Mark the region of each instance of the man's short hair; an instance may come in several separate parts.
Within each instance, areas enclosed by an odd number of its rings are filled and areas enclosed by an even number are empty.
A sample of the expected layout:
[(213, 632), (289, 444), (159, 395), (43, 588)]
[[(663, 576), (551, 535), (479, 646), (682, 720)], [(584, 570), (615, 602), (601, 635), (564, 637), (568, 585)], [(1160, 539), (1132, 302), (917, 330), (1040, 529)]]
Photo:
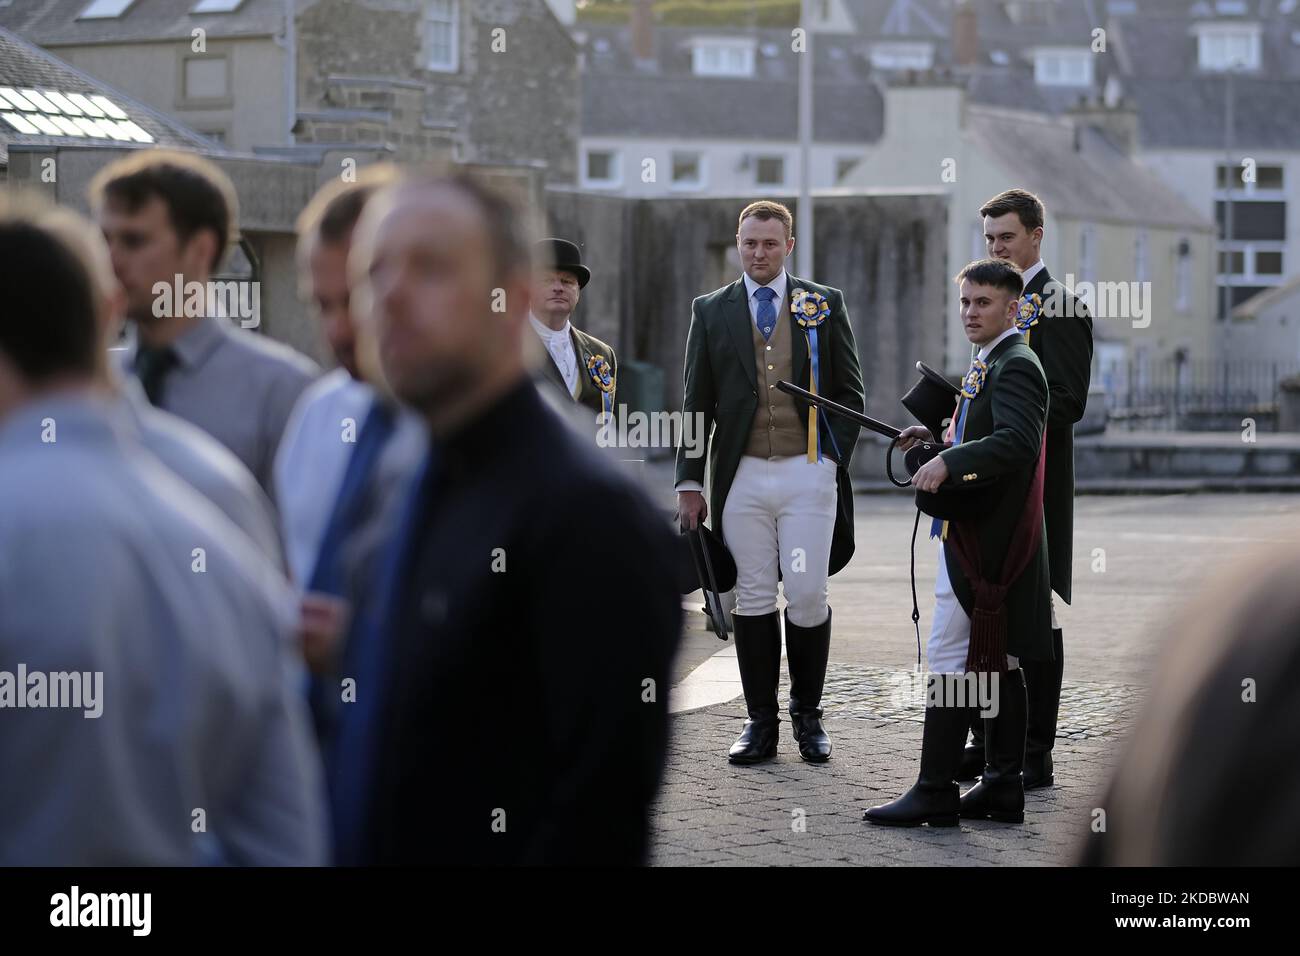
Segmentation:
[(382, 187), (398, 181), (401, 174), (397, 167), (389, 163), (379, 163), (359, 169), (355, 182), (345, 182), (340, 179), (332, 179), (319, 189), (300, 214), (295, 225), (300, 244), (317, 239), (325, 244), (335, 245), (347, 242), (369, 198)]
[(473, 200), (484, 220), (494, 261), (494, 276), (502, 279), (518, 270), (531, 274), (534, 265), (533, 252), (536, 231), (531, 212), (515, 194), (479, 174), (466, 170), (451, 170), (435, 167), (406, 174), (392, 187), (396, 190), (411, 188), (449, 188)]
[(172, 150), (155, 149), (138, 151), (105, 167), (93, 178), (89, 188), (90, 205), (97, 210), (107, 202), (120, 203), (133, 213), (155, 196), (166, 205), (171, 226), (183, 244), (198, 233), (205, 230), (213, 232), (217, 239), (215, 252), (208, 268), (215, 273), (238, 231), (238, 199), (233, 184), (227, 175), (213, 163), (195, 154)]
[(749, 204), (741, 211), (738, 221), (738, 230), (745, 220), (749, 218), (756, 218), (762, 221), (777, 219), (782, 223), (787, 241), (791, 238), (793, 233), (793, 218), (789, 209), (781, 203), (768, 200), (761, 200)]
[(1015, 212), (1028, 233), (1044, 225), (1045, 211), (1043, 202), (1035, 195), (1023, 189), (1013, 188), (999, 194), (986, 202), (979, 210), (979, 216), (997, 218)]
[(5, 290), (5, 308), (0, 311), (0, 351), (30, 384), (40, 384), (63, 375), (94, 375), (100, 364), (99, 330), (96, 318), (96, 299), (92, 277), (77, 252), (41, 220), (49, 210), (38, 202), (0, 197), (0, 284)]
[(1005, 290), (1012, 296), (1017, 298), (1023, 293), (1024, 283), (1022, 273), (1010, 260), (998, 258), (985, 258), (968, 263), (953, 280), (959, 284), (964, 280), (969, 280), (972, 284), (988, 286)]

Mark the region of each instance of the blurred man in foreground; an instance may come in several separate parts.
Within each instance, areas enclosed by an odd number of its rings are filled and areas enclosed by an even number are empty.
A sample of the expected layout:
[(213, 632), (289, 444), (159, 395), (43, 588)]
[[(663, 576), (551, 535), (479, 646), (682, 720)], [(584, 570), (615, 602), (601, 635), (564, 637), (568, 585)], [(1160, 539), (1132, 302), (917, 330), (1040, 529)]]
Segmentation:
[(288, 687), (287, 598), (276, 571), (212, 505), (167, 470), (132, 437), (132, 425), (105, 383), (106, 344), (90, 271), (39, 212), (30, 212), (0, 207), (0, 274), (9, 306), (0, 322), (0, 602), (0, 767), (0, 820), (4, 820), (0, 865), (313, 864), (325, 858), (324, 821), (318, 796), (319, 770), (300, 706)]
[[(350, 266), (364, 280), (385, 376), (399, 397), (418, 411), (428, 425), (432, 444), (386, 561), (385, 613), (356, 644), (356, 703), (345, 705), (330, 774), (338, 857), (343, 863), (636, 863), (644, 858), (648, 809), (657, 787), (666, 745), (669, 666), (681, 624), (670, 533), (648, 501), (576, 438), (546, 406), (527, 375), (522, 350), (528, 324), (531, 243), (516, 205), (471, 178), (414, 178), (370, 200), (358, 226)], [(440, 739), (469, 762), (452, 776), (429, 749)], [(575, 567), (585, 569), (580, 588), (574, 586)]]

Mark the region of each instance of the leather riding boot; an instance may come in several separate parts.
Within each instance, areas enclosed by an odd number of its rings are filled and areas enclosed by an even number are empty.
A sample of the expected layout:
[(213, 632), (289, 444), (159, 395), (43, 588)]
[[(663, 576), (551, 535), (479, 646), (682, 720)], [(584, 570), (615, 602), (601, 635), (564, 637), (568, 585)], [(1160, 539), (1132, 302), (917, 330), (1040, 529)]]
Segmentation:
[(990, 819), (1001, 822), (1024, 823), (1024, 789), (1021, 777), (1024, 765), (1027, 701), (1025, 676), (1019, 668), (999, 675), (998, 715), (985, 721), (986, 764), (980, 780), (960, 800), (960, 814), (965, 819)]
[(971, 734), (971, 743), (965, 747), (962, 758), (955, 779), (960, 782), (968, 782), (978, 780), (982, 772), (985, 762), (985, 748), (983, 726), (983, 721), (979, 716), (979, 708), (973, 708), (970, 724)]
[(1023, 661), (1021, 666), (1025, 668), (1028, 698), (1028, 714), (1024, 779), (1025, 791), (1054, 785), (1054, 770), (1052, 760), (1052, 749), (1055, 741), (1063, 673), (1063, 639), (1061, 629), (1057, 628), (1052, 631), (1054, 646), (1054, 658), (1050, 661)]
[(780, 670), (781, 640), (779, 615), (776, 611), (758, 616), (735, 615), (733, 619), (736, 651), (749, 719), (745, 723), (742, 732), (729, 751), (729, 762), (740, 764), (754, 763), (775, 757), (779, 723), (777, 693)]
[(823, 712), (820, 706), (828, 660), (831, 631), (830, 608), (823, 624), (809, 628), (796, 625), (790, 621), (787, 608), (785, 623), (786, 653), (790, 677), (790, 711), (792, 732), (799, 747), (800, 756), (806, 761), (817, 763), (828, 761), (831, 751), (831, 743), (822, 723)]
[[(956, 826), (959, 821), (959, 789), (954, 779), (969, 724), (969, 708), (954, 706), (955, 697), (945, 691), (939, 702), (926, 707), (924, 725), (920, 768), (917, 783), (903, 796), (887, 804), (868, 809), (864, 814), (864, 821), (882, 825), (912, 827), (927, 823), (933, 826)], [(951, 675), (932, 675), (931, 680), (943, 680)]]

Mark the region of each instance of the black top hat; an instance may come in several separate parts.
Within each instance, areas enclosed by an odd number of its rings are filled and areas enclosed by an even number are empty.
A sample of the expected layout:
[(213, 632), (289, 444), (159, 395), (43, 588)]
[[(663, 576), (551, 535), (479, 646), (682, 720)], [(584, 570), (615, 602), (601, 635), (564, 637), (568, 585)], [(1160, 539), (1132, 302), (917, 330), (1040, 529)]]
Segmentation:
[[(699, 589), (709, 590), (715, 582), (718, 594), (726, 593), (735, 587), (737, 572), (734, 558), (720, 537), (705, 525), (699, 524), (699, 534), (687, 533), (680, 536), (678, 567), (679, 590), (683, 594), (689, 594)], [(707, 568), (711, 568), (715, 581), (701, 580), (702, 575), (707, 578)], [(707, 564), (703, 552), (706, 547), (708, 552)]]
[(578, 280), (580, 289), (587, 285), (591, 277), (591, 272), (582, 262), (581, 251), (578, 245), (570, 241), (557, 238), (548, 238), (537, 243), (536, 248), (540, 265), (558, 270), (572, 273)]
[(922, 378), (901, 398), (901, 403), (918, 421), (929, 429), (936, 441), (943, 442), (944, 419), (952, 417), (961, 389), (950, 382), (940, 373), (918, 361), (916, 367)]

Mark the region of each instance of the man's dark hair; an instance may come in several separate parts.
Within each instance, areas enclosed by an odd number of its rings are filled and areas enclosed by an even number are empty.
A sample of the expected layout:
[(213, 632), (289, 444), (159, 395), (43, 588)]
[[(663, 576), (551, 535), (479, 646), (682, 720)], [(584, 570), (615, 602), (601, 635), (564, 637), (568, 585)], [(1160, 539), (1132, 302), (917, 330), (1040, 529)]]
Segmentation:
[(979, 210), (979, 216), (995, 218), (1015, 212), (1028, 233), (1044, 225), (1045, 211), (1042, 201), (1035, 195), (1023, 189), (1009, 189), (988, 200)]
[(5, 301), (0, 313), (0, 351), (31, 384), (40, 384), (62, 375), (94, 375), (99, 363), (99, 334), (96, 318), (96, 302), (91, 277), (78, 255), (48, 230), (28, 218), (5, 209), (0, 212), (0, 287), (5, 288)]
[(297, 221), (296, 228), (300, 241), (319, 241), (327, 245), (340, 245), (348, 240), (368, 200), (382, 187), (398, 181), (401, 173), (395, 165), (381, 163), (362, 168), (353, 183), (334, 179), (321, 188), (304, 208)]
[(238, 206), (236, 193), (230, 179), (214, 164), (193, 154), (167, 150), (143, 150), (107, 166), (95, 176), (89, 188), (91, 206), (97, 210), (106, 203), (119, 203), (133, 213), (155, 196), (166, 205), (171, 226), (183, 244), (203, 230), (212, 231), (217, 241), (209, 269), (215, 273), (237, 232)]
[(1006, 259), (986, 258), (969, 263), (959, 272), (954, 281), (958, 283), (968, 279), (974, 284), (1002, 289), (1008, 292), (1014, 297), (1019, 297), (1023, 291), (1024, 285), (1022, 273), (1013, 263)]

